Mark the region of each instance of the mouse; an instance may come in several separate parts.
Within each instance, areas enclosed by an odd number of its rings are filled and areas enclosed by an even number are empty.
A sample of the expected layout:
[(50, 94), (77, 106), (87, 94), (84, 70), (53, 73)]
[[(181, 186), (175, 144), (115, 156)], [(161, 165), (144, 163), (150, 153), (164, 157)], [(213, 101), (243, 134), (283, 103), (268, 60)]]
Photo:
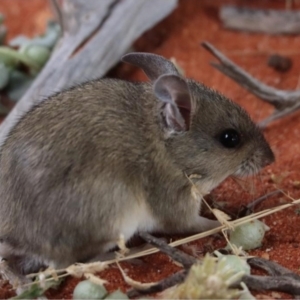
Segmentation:
[[(0, 256), (20, 274), (34, 272), (42, 266), (50, 266), (54, 268), (64, 268), (74, 263), (91, 261), (101, 253), (106, 253), (116, 246), (121, 234), (127, 242), (140, 231), (152, 232), (157, 231), (168, 234), (206, 231), (219, 225), (218, 221), (201, 217), (201, 199), (195, 200), (191, 188), (195, 185), (203, 197), (230, 176), (251, 176), (274, 161), (274, 155), (260, 128), (253, 122), (247, 112), (240, 106), (219, 93), (192, 79), (182, 76), (171, 61), (157, 54), (133, 52), (122, 57), (122, 61), (142, 69), (150, 81), (144, 82), (132, 82), (120, 79), (105, 78), (89, 81), (52, 95), (32, 108), (20, 118), (6, 139), (0, 151)], [(189, 177), (197, 178), (193, 183)]]

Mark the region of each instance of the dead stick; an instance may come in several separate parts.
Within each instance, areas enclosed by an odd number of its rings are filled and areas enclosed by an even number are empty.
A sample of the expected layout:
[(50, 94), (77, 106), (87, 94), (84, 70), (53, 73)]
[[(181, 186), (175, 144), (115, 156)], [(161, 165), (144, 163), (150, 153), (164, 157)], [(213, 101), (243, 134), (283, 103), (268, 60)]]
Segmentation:
[(139, 234), (141, 238), (145, 240), (148, 243), (158, 248), (162, 252), (166, 254), (172, 258), (174, 260), (182, 264), (184, 268), (189, 269), (194, 263), (198, 261), (197, 259), (185, 253), (184, 252), (170, 246), (165, 242), (160, 239), (158, 239), (149, 234), (145, 232), (140, 232)]
[(87, 0), (66, 0), (58, 2), (53, 0), (52, 4), (59, 15), (64, 28), (63, 36), (56, 46), (50, 58), (36, 79), (1, 125), (0, 130), (0, 147), (20, 118), (36, 105), (54, 93), (89, 80), (103, 77), (114, 65), (120, 61), (120, 57), (127, 52), (129, 48), (136, 39), (175, 9), (178, 0), (138, 0), (107, 0), (103, 1)]
[(175, 285), (183, 282), (186, 277), (187, 273), (187, 270), (182, 270), (160, 281), (155, 285), (150, 287), (150, 288), (142, 290), (133, 289), (127, 292), (127, 296), (131, 299), (131, 298), (135, 298), (140, 296), (150, 294), (162, 292), (162, 291)]
[(269, 86), (259, 81), (252, 76), (244, 70), (238, 66), (229, 59), (222, 53), (212, 45), (207, 42), (203, 42), (202, 46), (215, 56), (220, 62), (220, 64), (216, 63), (212, 63), (212, 65), (224, 74), (232, 79), (258, 97), (264, 101), (274, 106), (275, 110), (273, 114), (266, 119), (261, 122), (259, 126), (264, 127), (270, 122), (283, 117), (292, 113), (300, 109), (300, 90), (292, 91), (286, 91), (277, 89)]
[(300, 293), (300, 281), (295, 279), (288, 276), (276, 276), (272, 277), (268, 276), (263, 276), (247, 275), (242, 278), (242, 280), (250, 289), (262, 291), (267, 290), (282, 292), (294, 295), (299, 295)]
[[(250, 289), (259, 290), (271, 290), (288, 293), (294, 295), (300, 295), (300, 276), (274, 262), (269, 261), (261, 258), (251, 258), (248, 263), (264, 269), (270, 274), (274, 275), (276, 276), (262, 276), (246, 275), (241, 279)], [(154, 237), (147, 233), (143, 232), (139, 234), (144, 240), (160, 249), (163, 252), (179, 262), (186, 266), (186, 273), (194, 263), (200, 261), (177, 249), (173, 248), (163, 241)], [(153, 292), (162, 291), (162, 288), (167, 286), (166, 282), (178, 283), (186, 277), (179, 275), (175, 275), (176, 280), (171, 276), (159, 282), (158, 284), (151, 287)], [(144, 294), (148, 291), (142, 291), (134, 290), (130, 293), (136, 293), (140, 292)], [(239, 287), (239, 283), (235, 283), (232, 287)], [(179, 282), (176, 282), (177, 278)]]
[(274, 195), (282, 192), (283, 191), (279, 189), (272, 192), (266, 194), (258, 198), (251, 202), (247, 205), (243, 207), (243, 209), (239, 212), (238, 216), (239, 218), (242, 217), (249, 215), (254, 212), (253, 211), (255, 206), (261, 203), (270, 197)]
[(230, 29), (243, 31), (264, 33), (271, 34), (296, 34), (300, 33), (300, 12), (297, 10), (285, 10), (263, 9), (258, 9), (246, 7), (238, 7), (230, 5), (226, 5), (221, 7), (219, 15), (224, 27)]
[(300, 281), (300, 276), (297, 274), (286, 268), (285, 268), (277, 263), (263, 258), (255, 257), (247, 260), (250, 265), (265, 270), (269, 275), (273, 276), (277, 276), (288, 275), (288, 276)]

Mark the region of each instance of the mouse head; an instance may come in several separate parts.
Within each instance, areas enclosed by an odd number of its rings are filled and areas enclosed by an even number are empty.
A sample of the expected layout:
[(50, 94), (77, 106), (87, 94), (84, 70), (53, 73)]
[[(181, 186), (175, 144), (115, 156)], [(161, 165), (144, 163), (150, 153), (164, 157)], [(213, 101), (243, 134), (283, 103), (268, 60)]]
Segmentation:
[(129, 53), (122, 58), (122, 60), (137, 66), (143, 70), (153, 83), (153, 92), (157, 99), (163, 103), (161, 114), (163, 118), (163, 129), (168, 133), (165, 141), (167, 149), (175, 163), (188, 175), (193, 174), (200, 175), (202, 183), (207, 186), (207, 191), (209, 191), (230, 175), (241, 176), (247, 176), (257, 173), (260, 169), (274, 161), (274, 155), (260, 130), (251, 120), (248, 114), (239, 106), (225, 97), (201, 84), (189, 79), (183, 78), (179, 73), (173, 63), (160, 56), (146, 53)]

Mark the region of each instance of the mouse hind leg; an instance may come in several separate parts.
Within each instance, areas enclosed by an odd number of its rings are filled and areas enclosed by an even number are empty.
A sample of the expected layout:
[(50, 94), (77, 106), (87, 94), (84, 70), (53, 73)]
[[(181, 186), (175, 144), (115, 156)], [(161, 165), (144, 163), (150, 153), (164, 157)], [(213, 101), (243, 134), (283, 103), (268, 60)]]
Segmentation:
[(2, 258), (0, 265), (0, 276), (3, 279), (8, 281), (14, 288), (17, 295), (21, 294), (28, 289), (28, 284), (32, 283), (33, 278), (26, 277), (26, 273), (27, 274), (35, 272), (38, 272), (43, 266), (39, 260), (33, 259), (26, 256), (11, 255), (6, 258)]
[(21, 254), (14, 250), (12, 247), (5, 243), (0, 243), (0, 260), (1, 258), (0, 267), (0, 274), (2, 278), (7, 280), (13, 285), (17, 282), (20, 284), (24, 284), (32, 281), (24, 275), (28, 274), (37, 272), (46, 267), (46, 265), (44, 262), (37, 258), (29, 256), (30, 255)]

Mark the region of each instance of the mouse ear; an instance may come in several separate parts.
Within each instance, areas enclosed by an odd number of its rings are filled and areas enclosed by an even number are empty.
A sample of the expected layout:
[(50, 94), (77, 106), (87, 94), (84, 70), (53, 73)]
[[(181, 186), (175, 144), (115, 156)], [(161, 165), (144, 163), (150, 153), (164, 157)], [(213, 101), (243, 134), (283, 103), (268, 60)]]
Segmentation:
[(134, 53), (129, 53), (123, 56), (121, 60), (136, 66), (142, 69), (150, 80), (154, 81), (158, 79), (158, 77), (164, 74), (172, 74), (179, 75), (178, 71), (172, 62), (159, 55), (149, 53), (145, 53), (133, 52)]
[(172, 74), (161, 75), (155, 82), (154, 85), (154, 93), (158, 99), (165, 103), (165, 105), (163, 108), (163, 115), (165, 119), (166, 124), (169, 129), (174, 130), (178, 132), (189, 130), (191, 111), (191, 98), (187, 82), (182, 78), (176, 75)]

